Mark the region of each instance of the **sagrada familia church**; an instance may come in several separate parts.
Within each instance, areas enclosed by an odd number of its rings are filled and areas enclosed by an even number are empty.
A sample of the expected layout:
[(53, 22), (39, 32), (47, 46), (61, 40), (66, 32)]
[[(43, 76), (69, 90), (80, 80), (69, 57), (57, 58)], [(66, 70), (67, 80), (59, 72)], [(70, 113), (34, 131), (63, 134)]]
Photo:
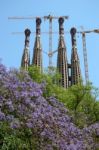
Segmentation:
[[(76, 28), (71, 28), (70, 32), (71, 36), (72, 47), (71, 56), (71, 62), (70, 64), (68, 63), (66, 47), (64, 37), (64, 29), (63, 25), (64, 23), (64, 19), (65, 18), (61, 17), (58, 19), (59, 27), (59, 40), (57, 52), (57, 69), (59, 72), (61, 76), (61, 78), (59, 82), (59, 84), (65, 88), (69, 88), (68, 87), (78, 83), (80, 81), (81, 77), (80, 64), (78, 55), (77, 51), (76, 36)], [(39, 18), (36, 18), (36, 34), (34, 46), (33, 50), (32, 63), (30, 63), (29, 45), (29, 40), (31, 32), (29, 29), (26, 29), (25, 32), (25, 45), (21, 62), (21, 67), (25, 68), (27, 70), (29, 65), (35, 65), (39, 67), (41, 72), (42, 70), (42, 50), (40, 36), (40, 32), (41, 18), (37, 17)]]

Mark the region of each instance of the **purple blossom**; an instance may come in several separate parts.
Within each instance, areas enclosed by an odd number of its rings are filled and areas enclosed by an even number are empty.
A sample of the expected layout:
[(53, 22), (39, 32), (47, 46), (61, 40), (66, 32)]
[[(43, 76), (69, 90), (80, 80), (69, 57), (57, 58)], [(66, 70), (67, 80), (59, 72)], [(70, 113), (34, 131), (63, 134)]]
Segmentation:
[(6, 120), (5, 119), (5, 114), (4, 113), (0, 111), (0, 121)]
[(14, 116), (12, 115), (7, 115), (6, 118), (6, 120), (10, 122), (14, 120)]
[(14, 120), (10, 123), (10, 127), (13, 129), (15, 129), (20, 128), (20, 124), (18, 120)]
[(33, 124), (31, 122), (27, 122), (26, 125), (28, 128), (33, 128)]
[(68, 110), (65, 108), (63, 104), (59, 102), (56, 98), (52, 97), (50, 97), (46, 99), (42, 96), (43, 94), (44, 85), (42, 84), (38, 84), (32, 81), (27, 72), (22, 71), (14, 70), (7, 71), (5, 67), (4, 66), (0, 64), (0, 108), (1, 106), (0, 113), (0, 121), (5, 122), (7, 122), (11, 129), (30, 129), (33, 134), (33, 136), (36, 136), (41, 143), (41, 149), (46, 150), (52, 150), (55, 148), (61, 150), (84, 150), (88, 149), (89, 150), (93, 149), (94, 150), (96, 145), (95, 144), (93, 135), (99, 136), (99, 123), (97, 123), (81, 130), (75, 126), (71, 120), (71, 118), (68, 114)]

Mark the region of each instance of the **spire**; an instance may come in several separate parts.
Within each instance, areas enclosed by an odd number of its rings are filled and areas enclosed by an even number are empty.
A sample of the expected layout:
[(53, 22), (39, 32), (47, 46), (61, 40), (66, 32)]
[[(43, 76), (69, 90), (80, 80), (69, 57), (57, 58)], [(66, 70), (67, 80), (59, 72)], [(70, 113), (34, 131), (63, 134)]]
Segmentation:
[(34, 47), (33, 52), (32, 65), (36, 65), (36, 66), (40, 67), (40, 71), (42, 71), (42, 49), (40, 39), (40, 30), (41, 18), (36, 18), (36, 35)]
[(59, 82), (59, 84), (65, 88), (68, 88), (68, 72), (67, 59), (66, 52), (66, 48), (64, 40), (64, 27), (63, 29), (64, 18), (60, 17), (58, 21), (59, 21), (59, 40), (58, 49), (57, 64), (57, 68), (61, 76), (61, 78)]
[(76, 28), (71, 28), (70, 33), (71, 33), (72, 47), (71, 62), (71, 85), (76, 84), (78, 83), (81, 78), (80, 64), (78, 55), (77, 51), (76, 40)]
[(30, 65), (30, 60), (29, 47), (29, 40), (31, 32), (29, 29), (27, 29), (24, 31), (25, 35), (25, 42), (23, 54), (21, 62), (21, 67), (25, 68), (25, 70), (27, 70), (29, 65)]

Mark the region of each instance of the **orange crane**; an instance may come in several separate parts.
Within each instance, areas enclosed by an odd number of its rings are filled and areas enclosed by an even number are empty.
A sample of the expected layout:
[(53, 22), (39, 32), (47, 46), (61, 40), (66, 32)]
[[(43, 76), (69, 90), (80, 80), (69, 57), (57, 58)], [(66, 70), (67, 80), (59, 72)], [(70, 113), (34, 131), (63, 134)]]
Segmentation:
[(88, 83), (89, 79), (88, 65), (87, 54), (86, 41), (86, 34), (89, 33), (93, 33), (91, 32), (95, 33), (99, 33), (99, 29), (95, 29), (91, 30), (83, 31), (76, 32), (82, 34), (82, 38), (83, 48), (83, 53), (84, 63), (85, 75), (86, 85)]

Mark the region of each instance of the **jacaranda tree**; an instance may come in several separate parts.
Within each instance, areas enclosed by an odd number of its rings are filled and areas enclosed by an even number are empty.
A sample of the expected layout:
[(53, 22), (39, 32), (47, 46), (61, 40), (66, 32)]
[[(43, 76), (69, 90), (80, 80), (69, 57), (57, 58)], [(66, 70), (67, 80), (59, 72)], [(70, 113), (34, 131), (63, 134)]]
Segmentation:
[(20, 150), (75, 150), (87, 150), (94, 150), (98, 149), (99, 144), (98, 146), (99, 130), (99, 123), (96, 123), (90, 126), (83, 129), (80, 129), (76, 127), (77, 126), (72, 123), (72, 118), (68, 115), (68, 110), (65, 108), (63, 104), (59, 102), (56, 98), (52, 97), (50, 97), (46, 99), (42, 96), (43, 94), (43, 90), (45, 93), (45, 83), (38, 84), (32, 81), (27, 72), (21, 71), (19, 71), (15, 69), (6, 71), (8, 70), (1, 64), (0, 65), (0, 149), (3, 150), (15, 150), (13, 149)]

